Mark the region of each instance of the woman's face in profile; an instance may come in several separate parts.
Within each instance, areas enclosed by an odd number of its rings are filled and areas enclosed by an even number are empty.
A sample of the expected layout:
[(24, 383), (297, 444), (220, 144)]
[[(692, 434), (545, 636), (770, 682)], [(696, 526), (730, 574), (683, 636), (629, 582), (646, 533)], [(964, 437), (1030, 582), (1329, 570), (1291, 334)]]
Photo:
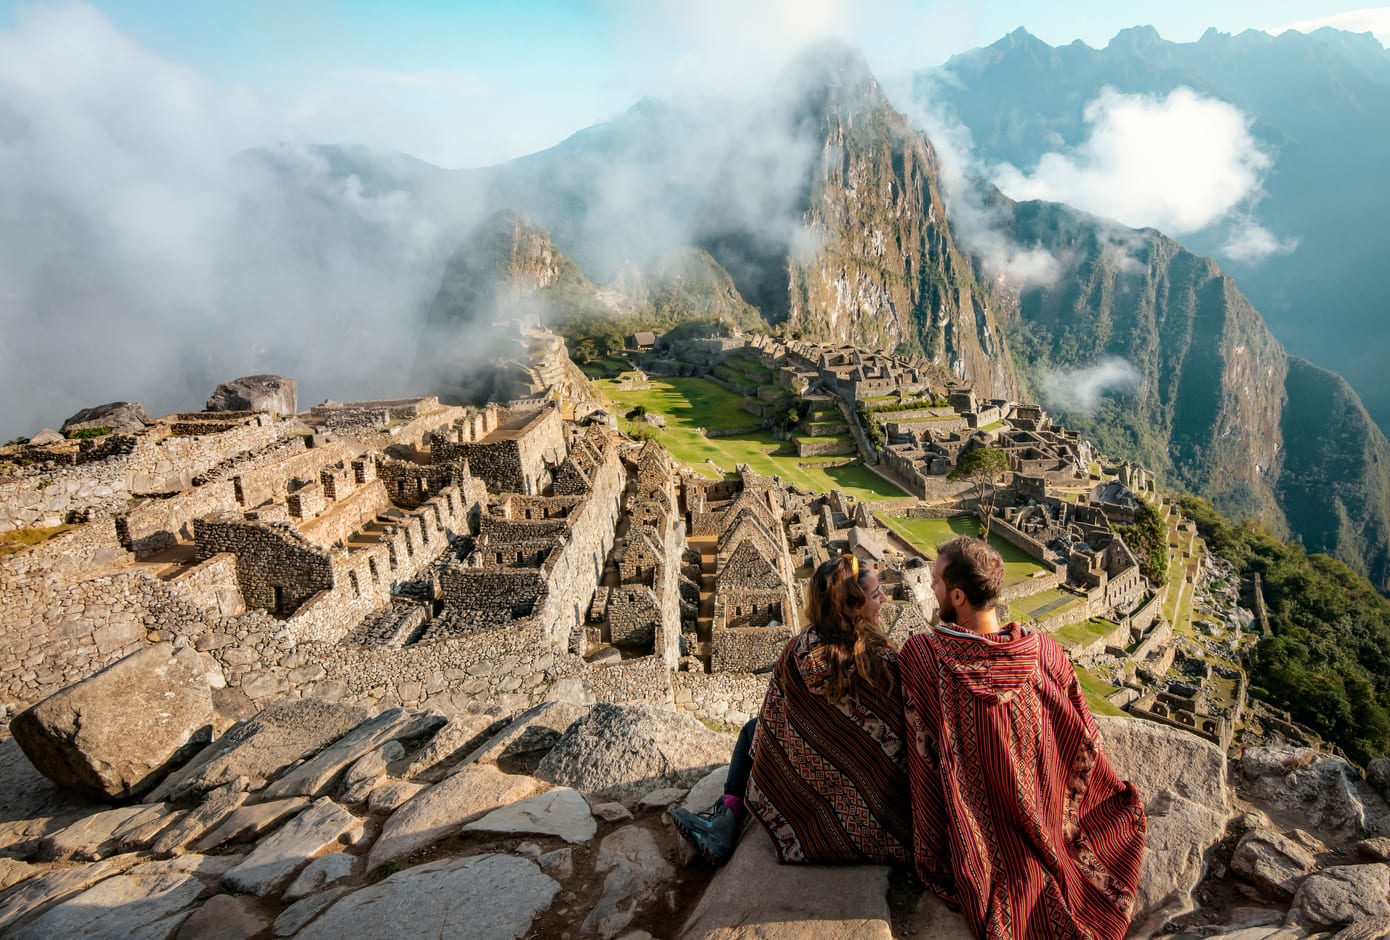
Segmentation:
[(872, 622), (878, 622), (881, 607), (886, 599), (886, 595), (879, 583), (876, 571), (864, 571), (860, 576), (860, 584), (866, 596), (864, 612)]

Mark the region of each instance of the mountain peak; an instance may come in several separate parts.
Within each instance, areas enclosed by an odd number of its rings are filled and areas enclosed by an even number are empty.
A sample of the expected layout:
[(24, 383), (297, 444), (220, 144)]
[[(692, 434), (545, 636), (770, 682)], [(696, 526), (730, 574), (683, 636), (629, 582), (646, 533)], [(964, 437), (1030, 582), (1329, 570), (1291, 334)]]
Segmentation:
[(856, 48), (838, 39), (827, 39), (809, 45), (794, 57), (785, 72), (788, 76), (798, 80), (803, 87), (857, 88), (869, 84), (876, 86), (877, 82), (861, 52)]
[(1106, 49), (1137, 51), (1151, 49), (1165, 42), (1153, 25), (1142, 25), (1124, 29), (1118, 32), (1108, 45)]

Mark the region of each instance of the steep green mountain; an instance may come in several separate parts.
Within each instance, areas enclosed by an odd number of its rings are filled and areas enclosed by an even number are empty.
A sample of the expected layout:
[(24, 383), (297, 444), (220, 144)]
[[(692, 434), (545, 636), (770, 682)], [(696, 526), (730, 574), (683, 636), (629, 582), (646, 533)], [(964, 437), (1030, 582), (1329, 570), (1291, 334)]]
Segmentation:
[[(759, 128), (809, 155), (800, 178), (782, 189), (796, 224), (783, 228), (780, 240), (763, 237), (750, 246), (749, 229), (710, 211), (703, 220), (704, 243), (772, 322), (783, 322), (792, 334), (929, 355), (990, 394), (1009, 395), (1017, 389), (1011, 361), (1000, 343), (989, 303), (952, 234), (939, 186), (940, 163), (929, 141), (892, 107), (857, 51), (829, 44), (805, 53), (788, 72), (787, 86), (800, 90), (772, 114), (759, 115)], [(745, 149), (734, 152), (721, 177), (741, 180), (753, 175)]]
[(1298, 240), (1292, 253), (1254, 262), (1221, 252), (1231, 229), (1222, 225), (1183, 238), (1196, 253), (1218, 256), (1288, 350), (1346, 376), (1382, 429), (1390, 429), (1390, 384), (1383, 381), (1383, 364), (1390, 356), (1390, 336), (1382, 327), (1390, 285), (1390, 269), (1381, 260), (1390, 237), (1390, 53), (1370, 35), (1323, 29), (1307, 34), (1290, 31), (1275, 37), (1253, 29), (1234, 36), (1210, 30), (1194, 43), (1165, 42), (1151, 26), (1121, 31), (1103, 50), (1077, 42), (1055, 48), (1020, 29), (988, 47), (956, 56), (940, 69), (918, 73), (914, 95), (920, 106), (953, 114), (970, 130), (978, 158), (990, 164), (1005, 161), (1030, 172), (1045, 153), (1070, 150), (1084, 141), (1092, 130), (1083, 118), (1086, 107), (1107, 87), (1122, 93), (1161, 96), (1183, 86), (1234, 105), (1252, 120), (1250, 131), (1274, 161), (1254, 210), (1256, 219), (1278, 238)]
[(1011, 315), (1004, 318), (1006, 336), (1028, 384), (1042, 391), (1049, 374), (1083, 367), (1109, 356), (1127, 361), (1139, 374), (1133, 391), (1107, 397), (1095, 412), (1061, 408), (1064, 419), (1113, 454), (1131, 455), (1161, 472), (1180, 488), (1209, 497), (1228, 515), (1257, 517), (1278, 532), (1295, 535), (1309, 551), (1335, 555), (1384, 590), (1390, 586), (1390, 445), (1344, 380), (1286, 353), (1232, 279), (1210, 259), (1197, 256), (1155, 230), (1130, 230), (1055, 203), (1014, 203), (994, 193), (995, 207), (1006, 215), (1010, 237), (1022, 244), (1036, 244), (1070, 263), (1054, 286), (1021, 289)]

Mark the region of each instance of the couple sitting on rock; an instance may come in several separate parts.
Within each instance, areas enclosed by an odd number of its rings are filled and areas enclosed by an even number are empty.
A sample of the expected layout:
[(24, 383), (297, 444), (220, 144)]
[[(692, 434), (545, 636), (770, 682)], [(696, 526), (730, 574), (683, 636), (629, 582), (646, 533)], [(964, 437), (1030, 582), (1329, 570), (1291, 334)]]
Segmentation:
[(875, 575), (850, 554), (819, 565), (810, 584), (806, 629), (787, 644), (774, 669), (760, 715), (743, 728), (729, 768), (723, 800), (708, 813), (675, 812), (676, 826), (713, 864), (731, 856), (746, 809), (764, 824), (783, 863), (898, 863), (913, 859), (919, 878), (961, 914), (977, 938), (1121, 938), (1126, 931), (1139, 877), (1146, 819), (1137, 790), (1119, 779), (1101, 748), (1099, 733), (1065, 652), (1050, 638), (996, 618), (1005, 569), (999, 554), (979, 539), (959, 538), (940, 546), (932, 574), (940, 621), (934, 631), (913, 636), (897, 654), (878, 621), (884, 594)]

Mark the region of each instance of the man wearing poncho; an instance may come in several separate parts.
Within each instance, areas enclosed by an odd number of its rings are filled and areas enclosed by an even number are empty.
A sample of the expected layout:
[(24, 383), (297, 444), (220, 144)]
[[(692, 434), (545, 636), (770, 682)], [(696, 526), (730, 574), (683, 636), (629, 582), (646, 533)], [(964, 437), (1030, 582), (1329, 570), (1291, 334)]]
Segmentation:
[(1014, 622), (1000, 628), (994, 608), (1003, 583), (1003, 560), (982, 541), (962, 538), (941, 546), (932, 577), (942, 626), (909, 639), (898, 658), (906, 702), (915, 863), (922, 881), (960, 911), (976, 937), (993, 939), (1120, 940), (1126, 931), (1138, 881), (1147, 821), (1135, 787), (1119, 779), (1102, 749), (1099, 731), (1080, 692), (1074, 670), (1063, 650), (1047, 636), (1028, 632)]

